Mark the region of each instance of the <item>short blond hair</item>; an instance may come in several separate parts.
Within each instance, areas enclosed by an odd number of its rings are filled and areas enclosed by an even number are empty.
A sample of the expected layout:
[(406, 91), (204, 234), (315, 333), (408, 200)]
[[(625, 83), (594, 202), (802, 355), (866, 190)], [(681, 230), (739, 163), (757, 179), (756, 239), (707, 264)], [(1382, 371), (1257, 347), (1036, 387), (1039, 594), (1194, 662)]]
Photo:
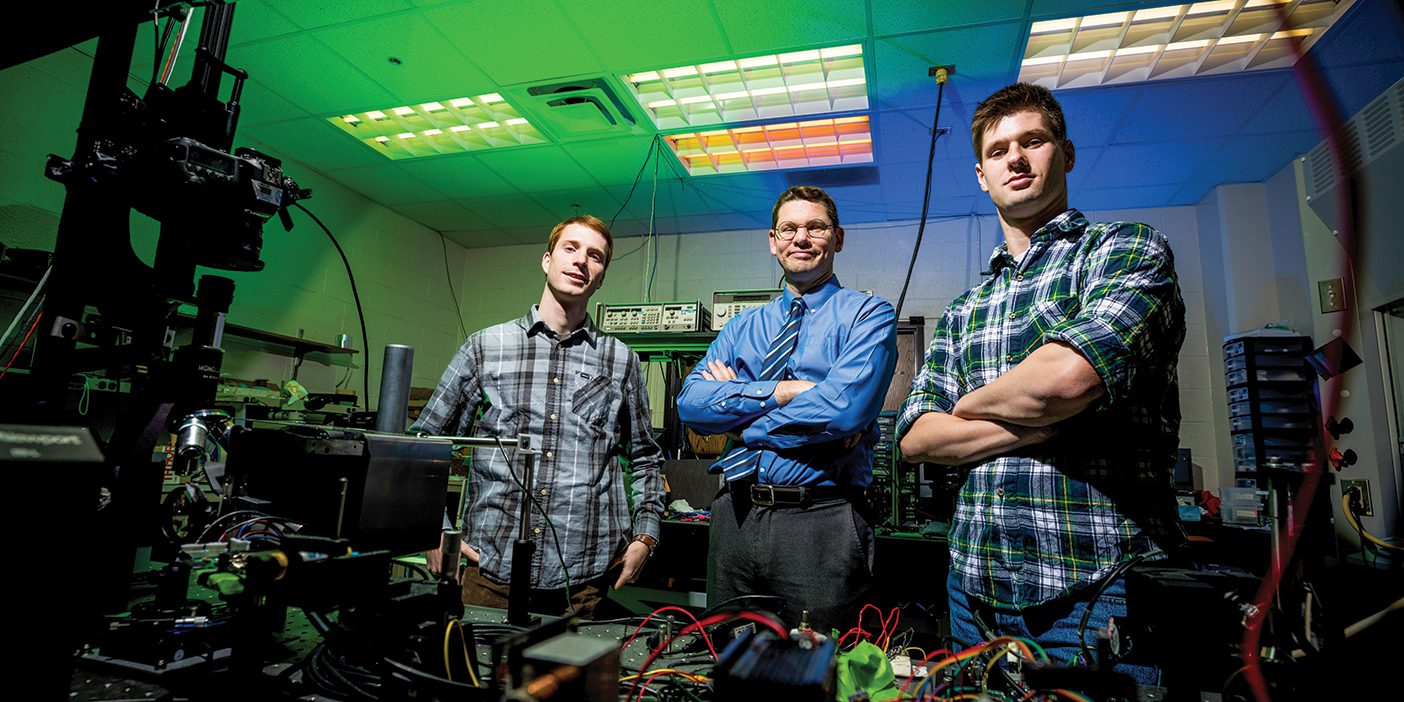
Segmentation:
[(599, 233), (606, 241), (604, 267), (607, 271), (613, 252), (613, 240), (608, 225), (595, 216), (586, 214), (574, 216), (555, 225), (551, 231), (548, 241), (548, 253), (553, 252), (565, 228), (573, 224), (580, 224)]

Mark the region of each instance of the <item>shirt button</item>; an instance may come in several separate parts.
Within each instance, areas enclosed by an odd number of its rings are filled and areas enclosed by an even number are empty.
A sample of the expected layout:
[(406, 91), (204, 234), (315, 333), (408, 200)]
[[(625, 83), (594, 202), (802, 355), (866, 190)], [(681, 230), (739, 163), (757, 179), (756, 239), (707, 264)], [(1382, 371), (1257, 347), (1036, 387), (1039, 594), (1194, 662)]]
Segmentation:
[(558, 377), (553, 377), (553, 383), (556, 384), (560, 384), (560, 378)]
[(548, 458), (552, 458), (554, 454), (553, 453), (552, 451), (547, 451), (545, 455)]
[(1016, 279), (1019, 280), (1023, 280), (1024, 278), (1024, 273), (1020, 273), (1016, 275)]
[(1011, 320), (1015, 319), (1016, 315), (1013, 311), (1007, 314), (1007, 319)]
[(765, 473), (766, 471), (765, 467), (758, 470), (761, 473)]
[(542, 533), (542, 529), (539, 527), (533, 529), (533, 532), (538, 535)]
[(995, 492), (996, 496), (1001, 497), (1003, 497), (1004, 493), (1004, 491), (1002, 487), (1001, 488), (997, 488)]
[(548, 494), (548, 490), (543, 488), (539, 490), (539, 494), (543, 496), (545, 496)]
[(548, 416), (552, 420), (556, 420), (557, 418), (557, 414), (553, 413)]

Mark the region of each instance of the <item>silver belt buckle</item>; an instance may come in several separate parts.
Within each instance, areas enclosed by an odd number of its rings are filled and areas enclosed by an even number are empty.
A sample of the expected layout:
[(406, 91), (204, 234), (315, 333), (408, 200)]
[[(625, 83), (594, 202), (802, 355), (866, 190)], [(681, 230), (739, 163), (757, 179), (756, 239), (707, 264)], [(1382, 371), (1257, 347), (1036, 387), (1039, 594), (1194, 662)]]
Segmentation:
[[(752, 502), (757, 505), (764, 506), (773, 506), (776, 504), (774, 487), (771, 485), (756, 484), (752, 486)], [(762, 497), (757, 493), (762, 490), (768, 493), (768, 497)]]

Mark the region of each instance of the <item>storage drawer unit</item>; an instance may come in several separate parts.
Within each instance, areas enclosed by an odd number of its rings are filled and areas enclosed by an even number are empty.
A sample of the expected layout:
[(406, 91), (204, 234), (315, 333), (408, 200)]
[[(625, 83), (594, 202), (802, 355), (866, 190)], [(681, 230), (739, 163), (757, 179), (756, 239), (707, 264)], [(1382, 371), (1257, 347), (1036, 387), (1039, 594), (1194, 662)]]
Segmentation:
[(1255, 333), (1228, 338), (1223, 345), (1230, 427), (1236, 480), (1240, 486), (1266, 485), (1265, 468), (1300, 471), (1312, 461), (1312, 444), (1317, 432), (1319, 417), (1315, 375), (1305, 359), (1312, 348), (1310, 337), (1298, 335), (1259, 335)]

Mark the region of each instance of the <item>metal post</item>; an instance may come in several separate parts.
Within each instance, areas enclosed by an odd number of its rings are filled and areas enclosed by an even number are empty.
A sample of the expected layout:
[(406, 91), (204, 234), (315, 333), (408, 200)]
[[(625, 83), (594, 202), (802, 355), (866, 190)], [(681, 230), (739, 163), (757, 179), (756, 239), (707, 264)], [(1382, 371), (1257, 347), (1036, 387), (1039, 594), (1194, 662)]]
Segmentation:
[(450, 579), (455, 583), (459, 582), (459, 568), (461, 552), (462, 533), (459, 529), (444, 528), (441, 544), (441, 554), (440, 579)]
[(389, 434), (403, 434), (406, 429), (407, 411), (413, 363), (414, 349), (410, 346), (395, 344), (390, 344), (385, 347), (376, 424), (376, 431)]
[(519, 626), (525, 626), (529, 621), (528, 608), (532, 583), (531, 568), (536, 546), (535, 542), (531, 540), (530, 517), (534, 473), (535, 453), (529, 450), (520, 450), (524, 457), (524, 464), (522, 485), (524, 492), (522, 496), (519, 513), (519, 534), (513, 545), (508, 604), (508, 623)]

